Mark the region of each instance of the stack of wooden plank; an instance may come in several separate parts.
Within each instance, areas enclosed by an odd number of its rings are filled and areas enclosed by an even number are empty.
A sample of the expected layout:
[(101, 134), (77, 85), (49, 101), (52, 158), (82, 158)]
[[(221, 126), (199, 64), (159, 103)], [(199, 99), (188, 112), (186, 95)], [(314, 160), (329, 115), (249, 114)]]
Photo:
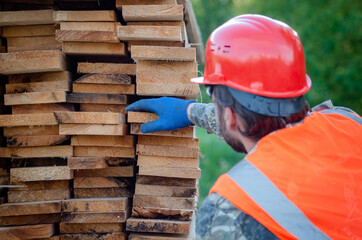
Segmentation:
[[(150, 113), (128, 112), (128, 121), (131, 125), (131, 134), (138, 135), (137, 153), (139, 170), (136, 182), (131, 219), (127, 219), (127, 230), (133, 232), (129, 239), (152, 239), (166, 237), (173, 239), (187, 239), (191, 231), (191, 223), (195, 207), (195, 198), (197, 191), (196, 179), (200, 178), (201, 171), (198, 167), (198, 140), (193, 137), (193, 128), (190, 127), (174, 131), (165, 131), (148, 134), (142, 134), (139, 127), (144, 123), (158, 119), (157, 115)], [(197, 77), (197, 64), (195, 60), (195, 49), (184, 47), (187, 42), (183, 18), (183, 5), (177, 5), (175, 1), (158, 1), (159, 5), (148, 5), (156, 3), (152, 1), (138, 1), (131, 3), (137, 5), (125, 5), (130, 3), (119, 0), (117, 5), (122, 11), (122, 15), (128, 26), (117, 26), (119, 39), (128, 42), (128, 47), (131, 52), (131, 58), (137, 62), (136, 81), (136, 92), (138, 96), (171, 96), (186, 99), (195, 99), (198, 94), (198, 86), (189, 83), (191, 77)]]

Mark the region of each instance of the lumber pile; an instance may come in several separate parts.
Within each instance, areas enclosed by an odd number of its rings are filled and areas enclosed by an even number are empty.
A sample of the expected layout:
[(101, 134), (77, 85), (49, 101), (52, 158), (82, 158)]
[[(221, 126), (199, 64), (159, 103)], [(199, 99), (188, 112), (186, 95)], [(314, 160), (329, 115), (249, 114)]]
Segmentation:
[(198, 94), (198, 85), (190, 84), (189, 79), (197, 75), (196, 50), (188, 47), (188, 37), (184, 20), (184, 6), (177, 4), (176, 0), (91, 0), (87, 1), (67, 0), (20, 0), (14, 1), (4, 0), (0, 6), (0, 25), (1, 29), (0, 50), (0, 92), (3, 96), (0, 101), (0, 126), (4, 140), (0, 144), (0, 239), (163, 239), (193, 239), (192, 223), (196, 210), (197, 182), (201, 174), (198, 164), (198, 139), (194, 138), (194, 131), (192, 127), (143, 135), (140, 130), (141, 124), (158, 119), (153, 113), (128, 112), (124, 110), (129, 104), (144, 98), (170, 96), (186, 99), (195, 99)]

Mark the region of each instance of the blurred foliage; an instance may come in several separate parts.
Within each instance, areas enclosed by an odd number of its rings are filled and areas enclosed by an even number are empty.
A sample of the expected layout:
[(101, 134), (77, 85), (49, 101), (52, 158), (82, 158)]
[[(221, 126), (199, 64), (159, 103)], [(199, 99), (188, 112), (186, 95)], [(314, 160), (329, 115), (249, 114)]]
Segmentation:
[[(292, 0), (212, 0), (191, 0), (201, 30), (204, 44), (212, 31), (220, 25), (235, 16), (248, 13), (261, 14), (283, 21), (297, 31), (303, 43), (306, 61), (307, 71), (312, 80), (313, 86), (307, 96), (309, 103), (313, 106), (330, 98), (336, 106), (343, 106), (351, 108), (361, 115), (362, 111), (362, 82), (361, 78), (362, 52), (361, 48), (362, 42), (362, 1), (350, 0), (306, 0), (302, 1)], [(241, 154), (236, 154), (226, 144), (222, 145), (215, 136), (207, 135), (204, 131), (198, 130), (201, 151), (203, 155), (200, 159), (201, 168), (203, 172), (200, 182), (200, 194), (202, 200), (219, 175), (223, 174), (241, 158)], [(203, 95), (201, 100), (205, 102), (209, 101), (202, 89)], [(203, 66), (198, 70), (203, 71)]]

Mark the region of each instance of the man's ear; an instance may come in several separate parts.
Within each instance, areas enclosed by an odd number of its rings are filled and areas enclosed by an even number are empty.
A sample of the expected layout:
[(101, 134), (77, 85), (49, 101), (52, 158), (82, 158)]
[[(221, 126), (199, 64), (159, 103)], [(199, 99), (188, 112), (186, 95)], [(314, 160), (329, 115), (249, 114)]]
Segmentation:
[(237, 117), (235, 112), (232, 108), (228, 107), (224, 107), (223, 116), (226, 128), (229, 131), (234, 131), (237, 127)]

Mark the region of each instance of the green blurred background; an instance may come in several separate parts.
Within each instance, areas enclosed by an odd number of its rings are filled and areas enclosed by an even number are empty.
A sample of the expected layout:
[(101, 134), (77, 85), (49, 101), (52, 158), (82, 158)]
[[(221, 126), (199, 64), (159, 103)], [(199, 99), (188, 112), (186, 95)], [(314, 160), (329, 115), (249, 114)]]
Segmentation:
[[(362, 54), (361, 50), (362, 40), (362, 1), (357, 0), (226, 0), (191, 0), (202, 34), (204, 44), (212, 31), (220, 25), (231, 18), (240, 14), (253, 13), (265, 15), (283, 21), (297, 31), (303, 43), (308, 74), (312, 80), (312, 90), (306, 95), (311, 107), (325, 100), (331, 99), (335, 106), (345, 106), (351, 108), (361, 115), (362, 111), (362, 83), (361, 76)], [(207, 134), (205, 130), (197, 128), (196, 132), (200, 140), (200, 167), (202, 171), (202, 177), (200, 181), (200, 204), (207, 195), (209, 190), (220, 175), (226, 172), (234, 165), (243, 158), (242, 154), (235, 153), (228, 145), (218, 140), (216, 136)], [(206, 102), (210, 101), (202, 89), (199, 101)], [(203, 71), (203, 66), (199, 66), (200, 75)]]

